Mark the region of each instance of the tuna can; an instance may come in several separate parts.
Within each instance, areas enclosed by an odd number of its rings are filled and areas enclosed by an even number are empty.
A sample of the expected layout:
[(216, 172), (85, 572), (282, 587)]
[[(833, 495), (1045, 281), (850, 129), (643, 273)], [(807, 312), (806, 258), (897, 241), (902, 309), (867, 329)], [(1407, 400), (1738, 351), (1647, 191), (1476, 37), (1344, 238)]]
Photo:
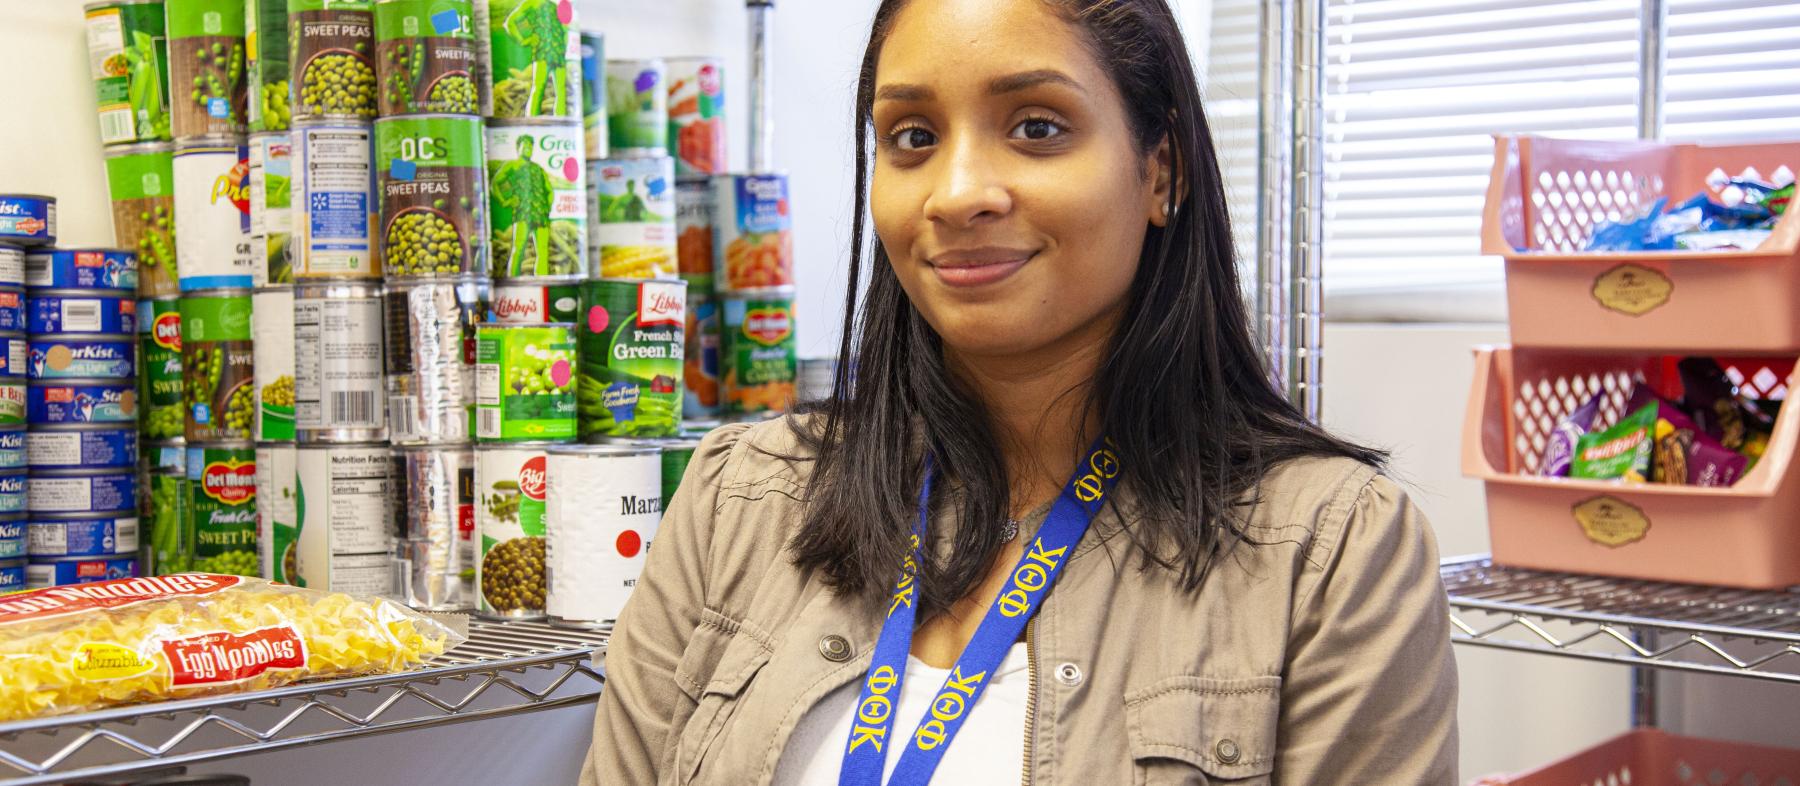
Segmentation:
[(395, 590), (394, 532), (392, 522), (392, 456), (386, 444), (340, 445), (300, 445), (296, 451), (298, 515), (300, 520), (297, 567), (309, 588), (369, 595), (393, 595)]
[(69, 333), (92, 334), (131, 334), (137, 331), (135, 295), (129, 291), (91, 290), (44, 290), (32, 290), (27, 299), (27, 332), (35, 334)]
[(426, 281), (390, 284), (386, 293), (386, 381), (389, 439), (395, 445), (465, 443), (471, 439), (475, 405), (475, 335), (485, 309), (486, 294), (483, 279), (467, 279), (460, 281)]
[(293, 173), (291, 135), (285, 131), (253, 134), (250, 139), (248, 156), (252, 282), (255, 287), (290, 285), (294, 282), (290, 254), (293, 227), (291, 203)]
[(28, 342), (23, 336), (0, 336), (0, 378), (22, 378), (26, 376), (28, 364)]
[(26, 362), (27, 375), (32, 379), (111, 378), (136, 379), (135, 365), (136, 339), (131, 335), (93, 336), (36, 335), (29, 340)]
[[(576, 4), (570, 0), (486, 0), (488, 47), (481, 60), (488, 63), (491, 70), (491, 117), (512, 119), (541, 117), (580, 118), (580, 43)], [(559, 40), (565, 43), (560, 49), (555, 45)]]
[(184, 465), (172, 471), (159, 467), (145, 475), (142, 482), (146, 489), (140, 511), (140, 521), (144, 529), (142, 537), (146, 544), (142, 551), (146, 560), (144, 567), (147, 575), (166, 575), (191, 570), (194, 551), (194, 531), (188, 526), (194, 522), (186, 507), (191, 503), (187, 490), (185, 459)]
[(661, 489), (663, 510), (668, 510), (679, 488), (688, 466), (701, 441), (697, 438), (681, 437), (656, 441), (661, 450)]
[(576, 356), (573, 326), (565, 322), (534, 325), (503, 325), (483, 322), (477, 329), (476, 368), (477, 440), (487, 442), (565, 441), (577, 434), (575, 362)]
[(655, 446), (583, 445), (551, 447), (547, 452), (546, 569), (548, 590), (547, 611), (553, 624), (587, 628), (608, 625), (616, 619), (641, 574), (662, 515), (661, 463)]
[(293, 305), (295, 434), (302, 443), (343, 443), (386, 440), (384, 353), (384, 307), (379, 285), (340, 283), (302, 285), (296, 288)]
[(533, 276), (587, 276), (590, 268), (587, 256), (587, 187), (582, 155), (582, 133), (579, 120), (530, 120), (490, 121), (486, 133), (487, 186), (491, 239), (492, 276), (498, 278)]
[(725, 407), (732, 415), (785, 411), (795, 397), (797, 371), (796, 341), (793, 329), (793, 288), (785, 287), (732, 293), (722, 298), (721, 341)]
[(172, 98), (172, 135), (177, 139), (219, 134), (243, 134), (246, 130), (247, 97), (245, 71), (246, 3), (242, 0), (166, 0), (166, 11), (170, 85), (175, 89)]
[(252, 426), (253, 438), (259, 442), (293, 441), (295, 437), (295, 364), (294, 289), (287, 287), (272, 287), (258, 290), (252, 295), (254, 334), (256, 338), (253, 348), (253, 399), (256, 413)]
[(371, 119), (376, 116), (376, 72), (371, 58), (375, 48), (373, 25), (372, 0), (288, 0), (288, 33), (291, 49), (291, 68), (297, 83), (292, 89), (292, 118), (296, 121), (329, 118)]
[(56, 238), (56, 201), (54, 197), (20, 194), (0, 194), (0, 242), (23, 246), (52, 245)]
[(614, 59), (606, 61), (606, 89), (610, 152), (615, 158), (645, 155), (666, 155), (670, 122), (667, 64), (660, 58), (643, 59)]
[[(100, 557), (139, 551), (139, 523), (134, 502), (133, 509), (115, 512), (35, 515), (28, 520), (28, 548), (32, 557)], [(17, 522), (0, 522), (2, 528)]]
[(378, 203), (374, 200), (373, 131), (367, 122), (295, 121), (293, 135), (294, 173), (293, 204), (297, 205), (291, 263), (296, 280), (332, 278), (377, 279), (382, 275), (378, 259), (374, 256), (371, 229)]
[(139, 300), (138, 319), (139, 398), (142, 408), (141, 431), (147, 440), (181, 439), (185, 433), (186, 405), (183, 393), (181, 326), (179, 302), (175, 297)]
[(28, 509), (28, 476), (26, 470), (0, 470), (0, 515), (22, 513)]
[(75, 470), (87, 468), (132, 469), (137, 467), (139, 452), (136, 429), (105, 424), (86, 424), (77, 426), (43, 427), (31, 430), (25, 438), (29, 466), (34, 472), (42, 470)]
[[(484, 216), (486, 208), (484, 133), (480, 118), (450, 115), (384, 117), (375, 123), (376, 149), (384, 269), (388, 278), (449, 277), (484, 274), (489, 270)], [(379, 7), (420, 4), (425, 0), (390, 0)]]
[(28, 253), (24, 270), (17, 270), (0, 264), (0, 285), (15, 286), (14, 278), (23, 273), (23, 284), (37, 290), (122, 290), (133, 294), (138, 287), (138, 259), (133, 251), (121, 249), (47, 249)]
[(27, 328), (26, 311), (26, 298), (24, 290), (11, 287), (0, 287), (0, 333), (22, 332)]
[(657, 437), (674, 435), (681, 421), (686, 285), (683, 281), (601, 280), (582, 284), (583, 318), (577, 322), (578, 369), (580, 374), (576, 388), (581, 437), (592, 442), (601, 437)]
[(298, 571), (299, 503), (296, 468), (298, 447), (290, 443), (262, 443), (256, 447), (256, 482), (257, 536), (260, 574), (272, 580), (300, 587), (306, 586)]
[(549, 322), (575, 322), (580, 316), (580, 282), (575, 280), (544, 282), (527, 279), (501, 279), (495, 281), (488, 317), (489, 321), (504, 324), (537, 324)]
[(677, 244), (677, 268), (680, 277), (689, 283), (691, 293), (703, 289), (710, 293), (714, 285), (714, 256), (713, 249), (716, 215), (716, 193), (711, 183), (704, 181), (677, 181), (675, 205)]
[(216, 443), (190, 446), (187, 452), (186, 512), (190, 519), (183, 525), (192, 531), (194, 548), (191, 569), (202, 572), (255, 576), (259, 570), (256, 534), (256, 483), (255, 448), (248, 443)]
[(684, 177), (704, 177), (727, 172), (727, 128), (724, 113), (725, 103), (722, 59), (714, 57), (681, 57), (667, 59), (668, 105), (669, 122), (667, 144), (676, 157), (676, 175)]
[(137, 293), (144, 297), (171, 296), (179, 292), (174, 221), (175, 186), (173, 173), (174, 145), (164, 142), (107, 147), (104, 151), (115, 243), (138, 254)]
[(88, 54), (96, 94), (102, 145), (113, 145), (170, 139), (169, 78), (165, 12), (162, 0), (108, 0), (84, 4)]
[[(23, 279), (27, 268), (27, 252), (24, 248), (0, 242), (0, 271), (5, 271), (0, 277), (15, 278)], [(10, 289), (20, 287), (22, 283), (3, 285)]]
[(725, 175), (714, 179), (717, 210), (714, 269), (720, 294), (769, 287), (785, 287), (794, 285), (794, 259), (787, 177), (779, 174)]
[(12, 514), (0, 517), (0, 560), (10, 561), (25, 557), (28, 550), (27, 526), (23, 516)]
[(30, 408), (31, 396), (23, 380), (0, 378), (0, 428), (18, 426), (26, 423)]
[(608, 157), (609, 143), (609, 131), (606, 116), (605, 46), (603, 32), (584, 30), (578, 33), (579, 60), (581, 73), (581, 111), (585, 142), (585, 159), (595, 161)]
[(34, 513), (82, 513), (133, 509), (137, 503), (137, 476), (135, 468), (113, 469), (42, 471), (33, 466), (27, 485), (27, 509)]
[(252, 285), (251, 239), (249, 234), (248, 149), (240, 136), (178, 142), (174, 156), (173, 177), (175, 188), (174, 211), (176, 227), (176, 255), (181, 265), (177, 284), (182, 293), (214, 288), (243, 288)]
[(15, 560), (0, 560), (0, 596), (12, 593), (25, 591), (27, 589), (26, 572), (27, 562), (23, 559)]
[(512, 445), (481, 445), (475, 449), (476, 515), (480, 557), (476, 564), (477, 612), (483, 616), (520, 619), (535, 619), (544, 617), (546, 593), (546, 449), (555, 445), (543, 443), (524, 443)]
[(676, 195), (672, 158), (658, 155), (644, 158), (607, 160), (593, 163), (591, 221), (597, 222), (591, 229), (601, 278), (655, 278), (672, 279), (677, 277)]
[(118, 554), (98, 558), (78, 557), (31, 559), (26, 567), (26, 589), (32, 590), (139, 577), (138, 558), (133, 554)]
[[(137, 395), (135, 382), (111, 380), (63, 380), (35, 383), (25, 388), (25, 416), (33, 426), (87, 423), (132, 424), (137, 422)], [(0, 392), (0, 400), (10, 396), (8, 392)]]
[(253, 300), (249, 292), (238, 290), (197, 292), (180, 300), (182, 347), (183, 392), (187, 415), (184, 434), (189, 442), (248, 441), (255, 413), (254, 392)]
[(374, 12), (374, 29), (379, 113), (382, 117), (425, 113), (478, 114), (481, 100), (474, 76), (476, 53), (473, 3), (469, 0), (377, 0)]
[(28, 461), (27, 432), (24, 427), (15, 425), (0, 429), (0, 470), (27, 467)]
[(246, 7), (246, 63), (248, 75), (248, 127), (251, 132), (286, 132), (290, 123), (290, 85), (291, 73), (287, 0), (248, 0)]
[(415, 608), (438, 610), (468, 609), (474, 605), (475, 537), (475, 461), (473, 448), (460, 446), (397, 448), (394, 452), (395, 473), (405, 492), (396, 495), (404, 540), (400, 542), (404, 601)]
[(722, 410), (720, 384), (720, 323), (718, 303), (710, 288), (703, 289), (691, 284), (688, 292), (683, 383), (683, 413), (685, 417), (717, 416)]

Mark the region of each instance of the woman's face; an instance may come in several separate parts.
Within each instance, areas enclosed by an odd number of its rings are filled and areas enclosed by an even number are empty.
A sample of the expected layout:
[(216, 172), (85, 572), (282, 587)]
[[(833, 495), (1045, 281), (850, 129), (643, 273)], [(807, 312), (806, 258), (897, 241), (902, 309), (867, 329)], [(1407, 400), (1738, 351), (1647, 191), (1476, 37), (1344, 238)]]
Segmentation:
[(1161, 224), (1168, 179), (1161, 149), (1137, 153), (1121, 96), (1080, 32), (1042, 0), (913, 0), (897, 17), (877, 62), (873, 121), (878, 142), (870, 198), (875, 229), (909, 298), (952, 350), (968, 357), (998, 357), (1072, 346), (1085, 337), (1108, 336), (1122, 313), (1149, 222)]

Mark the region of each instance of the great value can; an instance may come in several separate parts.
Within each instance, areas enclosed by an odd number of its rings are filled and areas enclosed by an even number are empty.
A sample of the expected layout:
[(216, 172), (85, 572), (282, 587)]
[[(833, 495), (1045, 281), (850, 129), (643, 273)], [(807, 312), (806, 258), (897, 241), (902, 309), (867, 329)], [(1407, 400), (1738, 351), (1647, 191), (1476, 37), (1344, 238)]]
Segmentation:
[(124, 290), (128, 292), (138, 289), (138, 259), (134, 252), (122, 249), (46, 249), (32, 252), (26, 256), (26, 264), (23, 271), (0, 264), (0, 286), (19, 286), (17, 278), (23, 272), (23, 284), (35, 289), (102, 290)]
[(786, 410), (794, 399), (797, 361), (793, 319), (793, 291), (790, 287), (732, 293), (723, 297), (721, 326), (725, 401), (727, 410), (735, 415)]
[(688, 466), (701, 440), (698, 438), (680, 437), (657, 441), (661, 454), (661, 489), (663, 510), (668, 510), (679, 488)]
[(291, 67), (297, 84), (292, 90), (292, 116), (295, 121), (328, 118), (372, 118), (377, 114), (376, 74), (371, 57), (375, 48), (373, 25), (372, 0), (288, 0), (288, 33), (291, 44)]
[(182, 293), (212, 288), (247, 287), (252, 283), (251, 239), (249, 232), (248, 150), (240, 136), (178, 142), (172, 167), (175, 193), (176, 254), (181, 266), (178, 285)]
[(291, 116), (290, 99), (291, 66), (287, 0), (246, 0), (246, 61), (248, 76), (248, 127), (251, 132), (281, 132), (288, 130)]
[(34, 513), (81, 513), (132, 509), (137, 503), (137, 474), (134, 468), (121, 469), (41, 471), (34, 467), (28, 480), (28, 509)]
[(175, 185), (173, 171), (174, 145), (164, 142), (106, 147), (104, 153), (115, 243), (138, 254), (136, 285), (139, 296), (153, 297), (175, 295), (179, 292), (174, 217)]
[(0, 469), (12, 469), (26, 467), (28, 462), (28, 450), (26, 442), (27, 431), (22, 427), (15, 425), (0, 429)]
[[(34, 383), (25, 389), (25, 415), (32, 425), (53, 425), (77, 423), (100, 423), (133, 424), (137, 422), (137, 406), (135, 384), (130, 381), (104, 380), (62, 380), (64, 381)], [(11, 393), (7, 390), (0, 390), (0, 399), (10, 399)], [(0, 425), (6, 421), (0, 417)]]
[(190, 520), (186, 525), (193, 531), (194, 552), (193, 571), (255, 576), (259, 570), (256, 535), (255, 478), (255, 448), (247, 443), (191, 445), (187, 451), (187, 510)]
[[(488, 270), (487, 252), (484, 129), (480, 118), (449, 115), (416, 115), (403, 117), (385, 117), (375, 123), (376, 166), (379, 177), (381, 244), (386, 274), (390, 280), (397, 278), (480, 275)], [(396, 0), (382, 3), (381, 8), (424, 0)]]
[(176, 298), (141, 299), (138, 306), (138, 322), (139, 396), (142, 415), (140, 427), (144, 437), (151, 440), (179, 439), (185, 435), (186, 405), (183, 392), (181, 325), (179, 302)]
[(426, 281), (388, 284), (386, 295), (386, 390), (390, 441), (395, 445), (461, 443), (471, 440), (475, 406), (475, 359), (476, 325), (482, 321), (487, 296), (484, 279), (466, 279), (459, 281)]
[(676, 198), (672, 158), (659, 155), (644, 158), (604, 160), (593, 164), (592, 178), (595, 206), (590, 220), (597, 222), (591, 231), (602, 278), (675, 278), (677, 274)]
[(393, 595), (396, 589), (393, 525), (389, 518), (393, 509), (390, 449), (384, 444), (356, 445), (300, 445), (297, 450), (297, 512), (300, 520), (297, 568), (309, 587), (328, 591), (372, 595)]
[(714, 57), (680, 57), (667, 59), (668, 99), (668, 145), (675, 155), (677, 177), (703, 177), (727, 172), (727, 129), (724, 114), (725, 101), (722, 59)]
[(135, 356), (136, 338), (130, 335), (102, 336), (70, 336), (49, 334), (33, 336), (29, 342), (26, 369), (30, 379), (136, 378)]
[(612, 623), (618, 616), (642, 572), (650, 545), (658, 529), (662, 510), (660, 461), (657, 448), (613, 445), (554, 446), (547, 451), (546, 567), (547, 581), (547, 610), (552, 623), (580, 627), (592, 627)]
[(547, 590), (546, 571), (546, 449), (552, 445), (540, 443), (501, 446), (481, 445), (475, 449), (476, 513), (480, 556), (476, 564), (477, 612), (485, 616), (521, 619), (541, 618), (544, 614)]
[(61, 586), (66, 586), (137, 577), (139, 573), (138, 561), (135, 555), (122, 554), (99, 558), (76, 557), (31, 559), (26, 567), (26, 589), (33, 590)]
[(253, 286), (291, 285), (293, 281), (290, 253), (293, 227), (291, 204), (292, 190), (292, 154), (291, 135), (285, 131), (252, 134), (248, 153), (252, 278)]
[(90, 73), (96, 88), (102, 145), (110, 145), (170, 139), (169, 82), (164, 5), (162, 0), (109, 0), (84, 4)]
[(297, 447), (290, 443), (261, 443), (256, 448), (256, 482), (257, 536), (260, 574), (271, 580), (302, 587), (306, 585), (298, 572), (298, 540), (299, 536), (297, 462)]
[(581, 111), (585, 142), (585, 156), (590, 162), (608, 157), (609, 143), (609, 132), (606, 115), (605, 45), (603, 32), (584, 30), (578, 33), (581, 80)]
[(247, 97), (245, 67), (245, 0), (166, 0), (167, 42), (172, 103), (172, 136), (178, 139), (218, 134), (243, 134), (246, 130)]
[(673, 435), (681, 423), (686, 284), (681, 281), (602, 280), (583, 283), (583, 318), (577, 322), (578, 365), (580, 374), (577, 385), (579, 425), (582, 437), (591, 441), (601, 437), (657, 437)]
[(129, 427), (119, 427), (108, 424), (85, 424), (76, 426), (42, 427), (30, 431), (25, 438), (28, 461), (33, 471), (47, 470), (110, 469), (135, 469), (139, 453), (136, 429)]
[(527, 279), (502, 279), (495, 280), (488, 320), (503, 324), (536, 324), (550, 322), (574, 322), (580, 314), (580, 282), (575, 280), (555, 282), (543, 282)]
[(689, 284), (685, 338), (686, 344), (683, 371), (683, 415), (688, 418), (714, 416), (722, 411), (721, 381), (720, 376), (721, 353), (720, 319), (718, 303), (710, 289)]
[(254, 389), (253, 303), (250, 293), (239, 290), (196, 292), (180, 299), (183, 392), (187, 410), (185, 437), (192, 443), (223, 441), (249, 441), (255, 412)]
[(572, 325), (565, 323), (534, 325), (504, 325), (483, 322), (477, 329), (476, 369), (477, 439), (483, 442), (558, 441), (572, 438), (577, 434), (575, 346)]
[(486, 56), (480, 59), (491, 63), (492, 118), (558, 117), (572, 119), (580, 118), (580, 54), (577, 10), (573, 0), (486, 0), (489, 38)]
[(186, 482), (185, 451), (182, 451), (180, 467), (153, 467), (140, 479), (145, 491), (141, 496), (142, 504), (139, 512), (145, 546), (143, 550), (145, 575), (166, 575), (191, 570), (194, 550), (192, 520), (186, 508), (189, 503)]
[(8, 287), (0, 287), (0, 333), (23, 332), (26, 328), (26, 297), (23, 289)]
[(131, 292), (96, 290), (33, 290), (27, 298), (27, 331), (36, 334), (59, 333), (82, 334), (131, 334), (137, 330), (135, 297)]
[(54, 197), (24, 194), (0, 194), (0, 242), (20, 246), (53, 245), (57, 236), (56, 219), (56, 201)]
[(481, 107), (474, 75), (476, 55), (473, 3), (468, 0), (376, 0), (374, 26), (377, 77), (379, 81), (378, 111), (382, 117), (427, 113), (477, 114)]
[(23, 470), (0, 471), (0, 515), (25, 512), (28, 508), (28, 486), (29, 478), (27, 472)]
[(587, 244), (586, 174), (582, 157), (583, 142), (579, 120), (538, 119), (534, 120), (489, 121), (486, 133), (487, 182), (493, 277), (498, 278), (529, 276), (586, 276), (588, 271)]
[(297, 286), (293, 303), (293, 330), (295, 350), (294, 396), (296, 437), (300, 442), (361, 442), (385, 440), (384, 307), (379, 285), (337, 283)]
[(28, 363), (28, 344), (26, 338), (19, 336), (0, 336), (0, 378), (22, 378), (26, 376)]
[(372, 128), (368, 123), (295, 120), (293, 133), (295, 226), (291, 260), (295, 279), (341, 278), (378, 279), (382, 273), (374, 253), (371, 227), (376, 218)]
[(294, 289), (286, 287), (258, 289), (253, 295), (253, 318), (255, 341), (253, 348), (253, 398), (256, 414), (252, 425), (253, 437), (258, 442), (291, 441), (295, 439), (296, 391), (296, 361)]
[(667, 64), (660, 58), (643, 59), (614, 59), (606, 61), (609, 141), (612, 156), (619, 157), (642, 155), (666, 155), (669, 130), (669, 102)]
[(28, 549), (28, 541), (26, 521), (23, 516), (14, 514), (0, 517), (0, 560), (15, 560), (26, 556)]
[(794, 285), (793, 247), (786, 175), (767, 174), (763, 175), (728, 175), (715, 178), (717, 212), (714, 268), (719, 293)]
[(135, 509), (112, 512), (69, 514), (45, 514), (32, 516), (27, 524), (30, 555), (34, 557), (97, 557), (138, 551), (139, 544), (139, 521)]
[(394, 453), (395, 473), (405, 492), (396, 495), (404, 539), (400, 543), (400, 556), (404, 566), (403, 599), (416, 609), (453, 610), (472, 608), (475, 602), (474, 583), (476, 546), (475, 533), (475, 453), (468, 445), (397, 448)]

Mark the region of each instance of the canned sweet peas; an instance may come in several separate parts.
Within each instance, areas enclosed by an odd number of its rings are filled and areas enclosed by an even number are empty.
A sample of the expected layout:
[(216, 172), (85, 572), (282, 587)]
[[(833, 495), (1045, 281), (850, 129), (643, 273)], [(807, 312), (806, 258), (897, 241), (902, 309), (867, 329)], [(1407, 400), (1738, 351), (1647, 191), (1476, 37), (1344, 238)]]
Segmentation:
[(131, 334), (137, 331), (137, 304), (134, 293), (126, 291), (33, 290), (27, 299), (27, 332), (37, 334), (75, 333), (86, 334)]
[(243, 291), (216, 291), (183, 297), (180, 303), (182, 350), (183, 393), (187, 410), (186, 439), (195, 442), (250, 439), (254, 408), (252, 317), (252, 297)]
[(484, 323), (477, 328), (476, 368), (477, 440), (484, 442), (507, 442), (568, 439), (577, 435), (575, 345), (571, 324), (511, 325)]

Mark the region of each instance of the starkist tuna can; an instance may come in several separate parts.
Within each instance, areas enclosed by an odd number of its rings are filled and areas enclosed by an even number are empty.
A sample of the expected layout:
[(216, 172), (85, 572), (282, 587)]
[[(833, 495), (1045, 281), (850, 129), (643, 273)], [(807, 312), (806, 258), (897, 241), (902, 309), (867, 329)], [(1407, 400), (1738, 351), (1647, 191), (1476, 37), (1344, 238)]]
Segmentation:
[(135, 294), (127, 291), (64, 290), (34, 290), (27, 298), (27, 332), (35, 334), (131, 334), (137, 331)]
[(28, 509), (34, 513), (86, 513), (134, 509), (138, 501), (137, 474), (134, 468), (115, 469), (40, 470), (33, 468), (28, 480)]
[[(134, 252), (122, 249), (49, 249), (32, 252), (26, 256), (23, 285), (38, 289), (116, 290), (135, 291), (139, 285), (138, 257)], [(10, 278), (17, 273), (0, 265), (0, 286), (18, 286)]]
[(15, 560), (0, 560), (0, 595), (25, 591), (28, 587), (26, 577), (26, 560), (22, 559)]
[(59, 558), (40, 558), (30, 560), (26, 567), (26, 589), (34, 590), (138, 577), (139, 565), (136, 555), (122, 554), (96, 558), (79, 557)]
[(10, 514), (0, 518), (0, 560), (10, 561), (25, 557), (28, 550), (28, 542), (27, 529), (24, 517), (16, 514)]
[(7, 243), (23, 246), (49, 245), (54, 243), (57, 235), (56, 226), (56, 200), (52, 197), (22, 194), (0, 194), (0, 243)]
[(89, 423), (135, 424), (137, 420), (137, 388), (133, 381), (103, 380), (61, 380), (53, 382), (33, 383), (26, 388), (26, 417), (33, 425), (51, 425)]
[(42, 426), (32, 430), (26, 436), (26, 453), (32, 470), (131, 469), (137, 465), (139, 453), (136, 429), (114, 424), (82, 424), (59, 426)]
[(0, 470), (0, 515), (26, 512), (28, 505), (28, 490), (29, 474), (24, 470)]
[(576, 351), (572, 325), (565, 323), (534, 325), (509, 325), (485, 323), (477, 328), (476, 373), (477, 439), (482, 442), (557, 441), (572, 439), (577, 434)]
[(23, 427), (16, 425), (0, 428), (0, 470), (26, 467), (28, 462), (28, 450), (26, 442), (27, 432)]
[(453, 277), (485, 274), (488, 269), (487, 252), (484, 129), (480, 118), (448, 115), (416, 115), (384, 118), (376, 122), (376, 163), (379, 182), (381, 242), (385, 273), (389, 279), (423, 277)]
[(37, 558), (62, 557), (101, 557), (138, 551), (140, 539), (139, 519), (134, 509), (121, 511), (65, 514), (39, 514), (30, 516), (26, 522), (29, 554)]
[(29, 340), (26, 367), (28, 378), (35, 380), (49, 380), (91, 378), (117, 378), (128, 379), (136, 377), (136, 338), (130, 335), (101, 336), (35, 335)]
[(0, 287), (0, 333), (24, 332), (27, 326), (26, 317), (26, 297), (23, 289)]
[(15, 336), (0, 336), (0, 378), (10, 378), (15, 380), (26, 376), (28, 361), (28, 345), (25, 337)]

